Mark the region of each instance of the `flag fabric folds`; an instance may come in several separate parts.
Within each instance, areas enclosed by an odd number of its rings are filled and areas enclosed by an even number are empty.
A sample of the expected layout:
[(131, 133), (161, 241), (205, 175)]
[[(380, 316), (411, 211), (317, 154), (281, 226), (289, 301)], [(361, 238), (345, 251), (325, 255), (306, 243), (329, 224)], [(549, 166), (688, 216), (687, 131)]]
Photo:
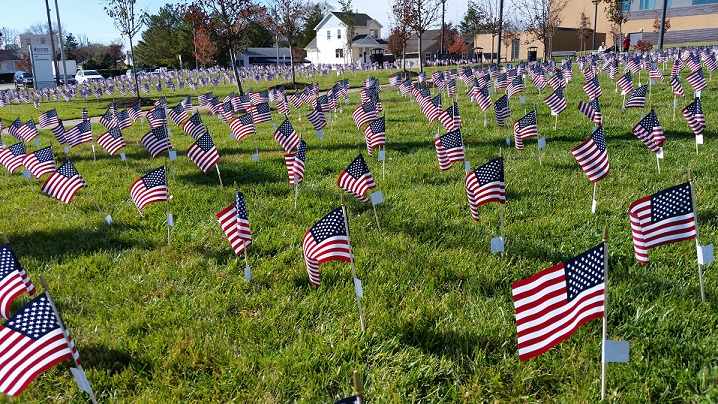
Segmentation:
[(91, 124), (89, 120), (88, 121), (84, 121), (69, 130), (65, 132), (65, 138), (68, 144), (72, 147), (77, 146), (81, 144), (90, 142), (94, 139), (92, 137)]
[(702, 135), (706, 128), (706, 123), (701, 104), (700, 98), (696, 97), (694, 101), (690, 104), (681, 110), (683, 115), (687, 121), (691, 129), (696, 136)]
[(435, 146), (439, 164), (441, 171), (449, 170), (452, 166), (452, 162), (457, 162), (464, 161), (464, 150), (461, 130), (454, 130), (442, 136), (436, 135), (435, 140)]
[(187, 157), (195, 163), (205, 174), (219, 161), (220, 157), (209, 133), (207, 132), (198, 138), (192, 146), (187, 151)]
[(146, 134), (140, 140), (147, 149), (153, 158), (155, 158), (165, 151), (170, 150), (172, 146), (165, 126), (160, 126), (152, 129)]
[(182, 128), (188, 135), (194, 139), (198, 138), (207, 131), (202, 121), (200, 114), (197, 113), (188, 118), (182, 126)]
[(515, 146), (517, 150), (523, 150), (523, 139), (538, 136), (538, 132), (537, 117), (536, 112), (534, 109), (525, 116), (514, 123), (514, 134)]
[(252, 244), (252, 239), (251, 232), (248, 220), (248, 213), (246, 208), (246, 204), (244, 196), (241, 192), (236, 191), (236, 201), (215, 215), (221, 227), (234, 251), (236, 255), (241, 254), (246, 248)]
[(503, 127), (505, 124), (504, 119), (510, 117), (510, 111), (508, 103), (508, 96), (504, 95), (498, 98), (494, 104), (494, 109), (497, 121), (497, 125)]
[(59, 119), (56, 110), (52, 108), (52, 110), (47, 111), (42, 114), (38, 117), (38, 122), (41, 128), (45, 128), (59, 123)]
[(285, 151), (286, 153), (290, 153), (299, 145), (300, 139), (298, 135), (291, 124), (288, 119), (284, 119), (286, 120), (275, 130), (274, 135), (275, 139)]
[(285, 165), (287, 169), (290, 185), (293, 186), (297, 185), (303, 181), (307, 147), (306, 143), (301, 138), (299, 144), (297, 147), (296, 152), (290, 153), (284, 155)]
[(67, 204), (70, 204), (74, 196), (79, 189), (87, 187), (87, 184), (71, 162), (68, 160), (58, 168), (47, 180), (42, 187), (41, 191)]
[(598, 125), (602, 125), (602, 114), (600, 110), (600, 104), (598, 98), (595, 98), (590, 103), (580, 102), (579, 101), (578, 110), (592, 120), (594, 124)]
[(571, 149), (571, 153), (573, 154), (580, 166), (591, 182), (597, 182), (606, 177), (609, 172), (609, 166), (604, 133), (602, 126), (598, 126), (588, 138), (579, 145)]
[(0, 249), (0, 315), (5, 319), (10, 318), (10, 307), (15, 298), (26, 292), (30, 295), (34, 295), (36, 291), (34, 285), (27, 275), (10, 245), (4, 244)]
[(340, 175), (337, 183), (339, 187), (352, 195), (359, 200), (365, 203), (369, 202), (369, 198), (367, 198), (366, 193), (369, 189), (376, 188), (376, 184), (365, 160), (360, 153), (345, 170)]
[(646, 98), (648, 86), (644, 85), (634, 90), (629, 94), (625, 104), (623, 108), (643, 108), (645, 105)]
[(352, 114), (353, 119), (356, 125), (357, 129), (360, 129), (362, 125), (368, 123), (377, 118), (376, 104), (372, 101), (370, 101), (357, 107), (357, 108)]
[(236, 118), (232, 119), (229, 123), (230, 128), (238, 142), (248, 135), (256, 133), (256, 129), (253, 121), (252, 114), (246, 113)]
[(36, 178), (40, 178), (44, 175), (53, 173), (56, 168), (51, 145), (44, 148), (28, 154), (24, 157), (23, 164)]
[(475, 169), (467, 173), (465, 180), (465, 186), (471, 214), (473, 220), (479, 221), (478, 207), (484, 204), (492, 202), (505, 203), (505, 188), (503, 162), (503, 158), (499, 157), (490, 161)]
[(661, 245), (692, 239), (696, 237), (696, 227), (695, 214), (693, 208), (693, 196), (690, 182), (668, 188), (651, 195), (636, 200), (629, 206), (629, 211), (635, 256), (638, 262), (644, 264), (649, 263), (648, 250)]
[(0, 162), (10, 173), (14, 173), (18, 168), (22, 167), (24, 159), (26, 155), (26, 151), (25, 146), (23, 142), (19, 142), (15, 144), (4, 148), (0, 148)]
[(633, 133), (653, 152), (658, 152), (661, 150), (661, 146), (666, 140), (661, 126), (655, 113), (652, 109), (651, 112), (635, 125), (633, 129)]
[(605, 243), (601, 244), (561, 263), (545, 269), (530, 277), (513, 283), (512, 290), (516, 316), (519, 356), (520, 360), (524, 361), (544, 353), (554, 346), (571, 336), (581, 325), (591, 320), (603, 317), (605, 309)]
[(566, 109), (567, 105), (565, 98), (564, 99), (563, 89), (560, 87), (547, 97), (544, 101), (554, 114), (557, 115), (564, 111)]
[(351, 262), (352, 252), (348, 234), (346, 228), (346, 218), (343, 209), (340, 207), (331, 211), (310, 228), (305, 234), (302, 242), (303, 252), (310, 282), (314, 286), (320, 286), (320, 280), (319, 265), (334, 260), (347, 262)]
[(110, 155), (114, 155), (126, 145), (126, 144), (119, 126), (116, 126), (111, 128), (97, 139), (97, 143), (105, 149)]
[(447, 131), (451, 131), (461, 129), (462, 123), (458, 107), (458, 103), (454, 102), (453, 104), (444, 111), (439, 114), (439, 119)]
[(141, 177), (134, 182), (130, 189), (131, 198), (140, 212), (148, 203), (167, 201), (168, 197), (168, 190), (166, 178), (166, 167), (162, 166)]
[(366, 141), (368, 153), (371, 157), (373, 149), (381, 146), (385, 146), (386, 142), (385, 125), (385, 120), (383, 116), (372, 121), (365, 129), (365, 141)]

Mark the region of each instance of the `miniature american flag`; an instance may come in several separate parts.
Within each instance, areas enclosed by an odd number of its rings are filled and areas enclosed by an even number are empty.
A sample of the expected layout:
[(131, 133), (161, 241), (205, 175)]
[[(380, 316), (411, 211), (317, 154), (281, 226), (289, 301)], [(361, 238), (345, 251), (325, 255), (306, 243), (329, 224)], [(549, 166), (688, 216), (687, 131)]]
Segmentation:
[(348, 235), (346, 228), (346, 217), (341, 207), (333, 210), (321, 219), (305, 233), (302, 243), (304, 256), (311, 285), (320, 286), (320, 280), (319, 265), (329, 261), (336, 260), (347, 262), (351, 262), (352, 253)]
[(251, 112), (241, 115), (237, 118), (232, 119), (229, 123), (230, 128), (235, 137), (238, 141), (242, 140), (245, 136), (256, 133), (256, 130), (253, 121)]
[(226, 236), (236, 255), (241, 254), (246, 248), (252, 244), (252, 239), (251, 232), (248, 220), (248, 213), (246, 208), (246, 204), (244, 196), (241, 192), (236, 191), (236, 201), (215, 215), (220, 224)]
[(54, 157), (52, 147), (49, 146), (28, 154), (24, 157), (23, 164), (36, 178), (40, 179), (43, 175), (52, 173), (56, 170)]
[(15, 298), (26, 292), (30, 295), (34, 295), (36, 290), (32, 282), (29, 278), (10, 245), (4, 244), (0, 249), (0, 315), (7, 320), (10, 316), (10, 307)]
[(151, 129), (151, 130), (141, 138), (141, 142), (147, 149), (154, 159), (155, 158), (165, 151), (169, 150), (172, 146), (165, 127), (163, 126)]
[(284, 119), (286, 120), (275, 130), (274, 135), (275, 139), (285, 151), (287, 153), (289, 153), (295, 149), (299, 144), (300, 140), (298, 135), (291, 124), (288, 119)]
[(42, 187), (41, 191), (67, 204), (70, 204), (74, 196), (79, 189), (87, 187), (87, 184), (71, 162), (68, 160), (57, 169), (48, 179)]
[(23, 142), (20, 142), (8, 147), (4, 147), (0, 148), (0, 163), (11, 173), (13, 173), (19, 168), (23, 165), (23, 161), (26, 155), (26, 150)]
[(187, 157), (195, 163), (205, 174), (219, 161), (220, 157), (209, 133), (205, 133), (197, 139), (193, 145), (187, 150)]
[(111, 155), (115, 154), (126, 145), (120, 127), (116, 126), (111, 128), (97, 139), (97, 143), (101, 146)]
[(451, 162), (457, 162), (464, 161), (464, 151), (461, 130), (454, 130), (442, 136), (436, 135), (435, 140), (435, 146), (440, 168), (443, 171), (450, 169), (452, 167)]
[(633, 133), (652, 151), (658, 153), (661, 149), (661, 145), (666, 141), (662, 128), (654, 111), (652, 109), (651, 112), (647, 115), (633, 127)]
[(609, 172), (609, 164), (607, 155), (605, 138), (602, 126), (598, 126), (588, 138), (581, 144), (571, 149), (572, 153), (578, 162), (580, 166), (591, 182), (597, 182), (606, 177)]
[(285, 163), (287, 169), (290, 185), (293, 186), (297, 185), (303, 181), (307, 147), (306, 142), (300, 139), (299, 144), (295, 153), (289, 153), (284, 155)]
[(141, 177), (134, 182), (130, 189), (131, 198), (140, 212), (148, 203), (167, 201), (168, 197), (168, 189), (166, 179), (166, 168), (162, 166)]
[(501, 157), (490, 161), (472, 171), (468, 172), (465, 179), (465, 186), (471, 214), (473, 220), (479, 221), (478, 207), (484, 204), (492, 202), (505, 203), (505, 187), (504, 178), (503, 159)]
[(339, 187), (352, 195), (359, 200), (366, 203), (370, 201), (366, 196), (366, 192), (370, 189), (376, 188), (375, 182), (366, 162), (360, 153), (345, 170), (340, 175), (337, 183)]

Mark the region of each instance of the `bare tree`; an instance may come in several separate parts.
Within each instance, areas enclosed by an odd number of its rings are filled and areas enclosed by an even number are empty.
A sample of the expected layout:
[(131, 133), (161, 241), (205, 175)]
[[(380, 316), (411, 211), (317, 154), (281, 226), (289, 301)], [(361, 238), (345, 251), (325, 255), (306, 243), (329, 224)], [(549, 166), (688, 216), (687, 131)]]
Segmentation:
[(505, 48), (505, 56), (507, 61), (513, 60), (513, 57), (509, 58), (508, 47), (512, 45), (514, 41), (520, 39), (520, 32), (517, 28), (516, 24), (509, 20), (503, 20), (503, 28), (501, 32), (501, 38)]
[(406, 57), (406, 46), (411, 34), (409, 27), (403, 23), (407, 18), (409, 12), (410, 0), (395, 0), (392, 5), (391, 26), (391, 33), (387, 41), (387, 45), (390, 51), (396, 56), (401, 52), (402, 68), (406, 72), (405, 62)]
[(135, 93), (139, 99), (140, 94), (135, 65), (133, 38), (147, 22), (147, 14), (143, 11), (136, 12), (135, 9), (136, 0), (104, 0), (106, 4), (104, 8), (109, 17), (113, 19), (115, 28), (120, 32), (121, 36), (129, 38), (130, 50), (135, 87)]
[(402, 23), (410, 28), (418, 36), (418, 50), (420, 70), (423, 72), (422, 54), (422, 35), (428, 30), (436, 24), (441, 6), (441, 1), (431, 0), (408, 0), (409, 6), (403, 22)]
[[(622, 25), (628, 21), (628, 16), (627, 11), (624, 11), (624, 0), (603, 0), (607, 5), (606, 10), (606, 14), (608, 21), (617, 27), (618, 36), (614, 36), (614, 47), (618, 50), (620, 43), (620, 38), (622, 35)], [(627, 4), (630, 6), (633, 0), (629, 0)]]
[(526, 27), (526, 32), (532, 35), (533, 37), (544, 45), (544, 59), (550, 55), (552, 44), (552, 39), (563, 20), (563, 11), (568, 3), (568, 0), (517, 0), (517, 5), (523, 16), (523, 22)]
[(477, 11), (483, 17), (482, 32), (491, 34), (492, 40), (491, 59), (491, 63), (493, 63), (493, 56), (495, 52), (494, 45), (495, 47), (495, 38), (502, 32), (501, 25), (507, 26), (508, 22), (506, 21), (502, 21), (500, 14), (499, 5), (496, 0), (488, 0), (481, 5), (477, 5)]
[(582, 12), (579, 18), (578, 33), (579, 38), (581, 43), (581, 50), (585, 52), (585, 46), (586, 40), (590, 37), (593, 32), (589, 16), (584, 12)]
[(193, 7), (202, 18), (194, 28), (203, 27), (212, 39), (225, 43), (228, 49), (230, 61), (239, 93), (244, 94), (241, 83), (235, 53), (245, 50), (251, 43), (247, 36), (253, 23), (258, 22), (265, 22), (267, 16), (265, 7), (260, 5), (254, 0), (197, 0), (185, 5), (183, 11)]
[(290, 63), (292, 74), (292, 83), (296, 84), (294, 61), (295, 49), (303, 31), (306, 20), (305, 15), (307, 4), (307, 0), (273, 0), (271, 12), (271, 21), (272, 29), (281, 37), (286, 39), (290, 47)]

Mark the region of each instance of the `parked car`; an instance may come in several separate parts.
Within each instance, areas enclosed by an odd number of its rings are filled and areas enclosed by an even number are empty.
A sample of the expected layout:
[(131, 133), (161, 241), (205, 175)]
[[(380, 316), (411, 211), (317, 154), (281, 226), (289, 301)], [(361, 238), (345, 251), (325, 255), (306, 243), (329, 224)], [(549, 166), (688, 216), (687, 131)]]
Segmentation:
[(93, 70), (81, 70), (76, 73), (75, 78), (78, 84), (82, 84), (86, 82), (90, 83), (96, 81), (100, 81), (104, 80), (104, 77), (100, 75), (97, 71)]
[(33, 77), (31, 73), (24, 71), (17, 71), (14, 75), (14, 79), (16, 90), (20, 87), (27, 88), (33, 88), (34, 84)]
[[(64, 74), (60, 74), (59, 79), (59, 83), (62, 84), (66, 84), (75, 85), (79, 83), (77, 81), (73, 75), (67, 75), (67, 82)], [(55, 79), (58, 77), (54, 77)]]
[[(138, 76), (143, 74), (147, 72), (146, 71), (142, 69), (138, 69), (136, 72), (136, 73)], [(132, 78), (132, 69), (128, 69), (126, 73), (126, 75), (128, 78)]]

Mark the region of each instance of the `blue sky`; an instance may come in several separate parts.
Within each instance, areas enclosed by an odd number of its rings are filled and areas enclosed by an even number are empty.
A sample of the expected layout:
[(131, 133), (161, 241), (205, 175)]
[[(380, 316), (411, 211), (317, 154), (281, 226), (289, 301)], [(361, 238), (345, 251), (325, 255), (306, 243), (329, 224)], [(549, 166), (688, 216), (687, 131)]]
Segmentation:
[[(72, 33), (76, 37), (81, 34), (85, 36), (90, 42), (107, 44), (111, 42), (120, 40), (120, 35), (115, 29), (112, 21), (104, 11), (102, 0), (57, 0), (59, 8), (63, 34)], [(46, 23), (47, 19), (44, 0), (28, 0), (22, 1), (8, 0), (3, 2), (3, 17), (0, 21), (0, 27), (23, 31), (31, 25), (38, 22)], [(383, 35), (388, 35), (390, 7), (389, 0), (354, 0), (353, 5), (358, 11), (369, 15), (380, 22), (384, 26)], [(446, 5), (446, 20), (457, 23), (466, 11), (467, 0), (447, 0)], [(146, 10), (151, 13), (155, 13), (165, 4), (182, 2), (163, 0), (137, 0), (137, 8)], [(55, 28), (56, 21), (54, 4), (56, 0), (48, 0), (50, 5), (53, 28)], [(328, 1), (338, 10), (338, 1)]]

